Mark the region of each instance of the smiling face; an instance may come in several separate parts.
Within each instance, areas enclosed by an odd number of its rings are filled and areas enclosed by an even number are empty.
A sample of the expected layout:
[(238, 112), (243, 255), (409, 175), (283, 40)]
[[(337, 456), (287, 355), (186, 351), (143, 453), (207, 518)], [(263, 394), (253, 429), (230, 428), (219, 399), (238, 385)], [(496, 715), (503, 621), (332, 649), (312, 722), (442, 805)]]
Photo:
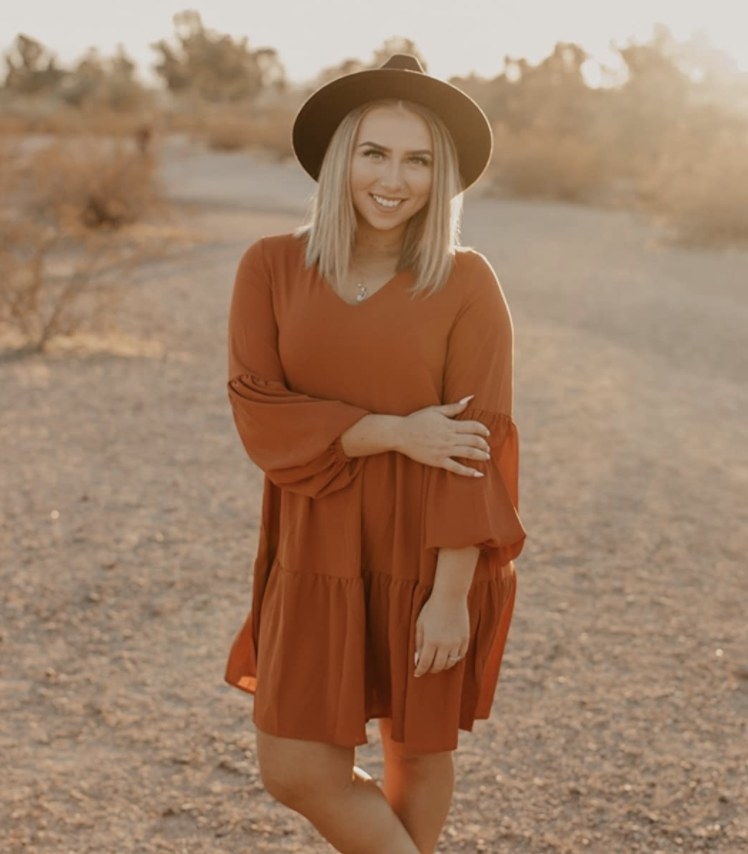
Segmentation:
[(373, 108), (365, 114), (359, 125), (351, 158), (349, 178), (352, 199), (357, 218), (359, 231), (372, 230), (401, 238), (409, 219), (427, 204), (432, 186), (433, 149), (430, 131), (425, 121), (402, 105), (381, 105)]

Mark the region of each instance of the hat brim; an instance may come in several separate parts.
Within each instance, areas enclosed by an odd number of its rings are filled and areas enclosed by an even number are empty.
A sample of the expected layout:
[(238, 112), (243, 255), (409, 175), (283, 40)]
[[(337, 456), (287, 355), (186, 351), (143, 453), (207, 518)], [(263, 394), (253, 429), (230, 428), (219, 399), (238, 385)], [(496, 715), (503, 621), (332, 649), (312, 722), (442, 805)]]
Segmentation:
[(333, 134), (344, 117), (353, 109), (363, 104), (382, 99), (407, 100), (426, 107), (436, 114), (445, 124), (455, 144), (464, 191), (483, 174), (491, 157), (493, 142), (490, 123), (481, 108), (467, 95), (455, 86), (422, 73), (408, 70), (379, 68), (354, 73), (334, 80), (313, 93), (298, 112), (293, 125), (292, 142), (295, 154), (303, 168), (314, 180), (318, 180), (323, 159)]

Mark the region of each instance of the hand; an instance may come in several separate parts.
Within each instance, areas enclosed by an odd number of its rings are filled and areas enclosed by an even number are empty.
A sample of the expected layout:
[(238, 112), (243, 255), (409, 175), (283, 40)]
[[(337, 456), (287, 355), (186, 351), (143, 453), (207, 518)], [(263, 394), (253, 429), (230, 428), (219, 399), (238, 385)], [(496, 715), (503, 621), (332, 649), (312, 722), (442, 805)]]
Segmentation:
[(486, 439), (489, 435), (489, 429), (479, 421), (469, 420), (451, 420), (466, 408), (472, 396), (455, 403), (427, 407), (402, 418), (399, 427), (399, 438), (397, 450), (415, 461), (467, 476), (484, 476), (475, 468), (458, 463), (453, 457), (486, 460), (490, 458), (490, 447)]
[(469, 646), (470, 627), (469, 614), (466, 595), (452, 598), (436, 596), (432, 594), (420, 611), (416, 624), (416, 649), (415, 676), (419, 677), (427, 673), (438, 673), (458, 663), (465, 655)]

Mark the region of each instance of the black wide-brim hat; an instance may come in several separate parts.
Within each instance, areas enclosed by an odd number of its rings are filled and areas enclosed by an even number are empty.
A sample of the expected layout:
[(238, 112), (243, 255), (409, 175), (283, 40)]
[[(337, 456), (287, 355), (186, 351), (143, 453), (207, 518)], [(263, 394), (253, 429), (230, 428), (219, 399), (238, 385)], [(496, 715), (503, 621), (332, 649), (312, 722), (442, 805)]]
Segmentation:
[(356, 107), (379, 99), (393, 99), (409, 101), (426, 107), (438, 116), (447, 127), (457, 150), (462, 189), (466, 189), (482, 175), (491, 157), (493, 141), (491, 126), (484, 112), (470, 97), (455, 86), (426, 74), (416, 57), (405, 54), (395, 54), (380, 68), (361, 71), (340, 77), (316, 90), (301, 107), (295, 119), (292, 134), (293, 147), (300, 164), (314, 180), (318, 180), (323, 159), (333, 134), (345, 116)]

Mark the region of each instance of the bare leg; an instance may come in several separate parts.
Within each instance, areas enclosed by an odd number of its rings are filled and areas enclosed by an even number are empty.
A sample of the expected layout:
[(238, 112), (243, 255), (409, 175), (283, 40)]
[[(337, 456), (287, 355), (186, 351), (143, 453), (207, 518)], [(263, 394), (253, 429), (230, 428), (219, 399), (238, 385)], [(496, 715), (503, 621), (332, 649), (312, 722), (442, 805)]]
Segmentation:
[(282, 803), (306, 817), (337, 850), (346, 854), (418, 854), (418, 849), (375, 782), (353, 771), (354, 749), (317, 742), (275, 737), (257, 729), (257, 751), (262, 779), (267, 791)]
[(401, 744), (391, 739), (391, 720), (381, 718), (379, 725), (384, 751), (385, 766), (384, 793), (395, 812), (399, 817), (421, 854), (431, 854), (435, 849), (450, 808), (454, 784), (454, 769), (452, 751), (419, 754), (408, 752)]

